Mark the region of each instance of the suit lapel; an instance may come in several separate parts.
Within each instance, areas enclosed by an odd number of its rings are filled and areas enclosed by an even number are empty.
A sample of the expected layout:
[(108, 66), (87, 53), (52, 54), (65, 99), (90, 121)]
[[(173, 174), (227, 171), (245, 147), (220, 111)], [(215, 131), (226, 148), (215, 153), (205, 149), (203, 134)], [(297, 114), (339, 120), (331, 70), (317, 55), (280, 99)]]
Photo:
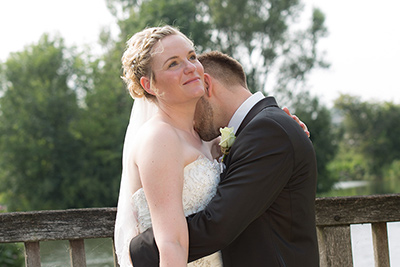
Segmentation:
[(249, 112), (245, 117), (238, 129), (236, 133), (236, 138), (240, 133), (253, 118), (260, 112), (264, 109), (271, 106), (275, 106), (278, 107), (278, 106), (274, 98), (272, 97), (266, 97), (258, 102)]
[[(236, 137), (238, 137), (240, 133), (255, 116), (264, 109), (268, 107), (272, 107), (273, 106), (278, 107), (277, 103), (273, 97), (266, 97), (258, 102), (249, 112), (245, 117), (238, 129), (236, 133)], [(223, 161), (226, 163), (226, 167), (220, 177), (222, 182), (225, 178), (226, 172), (229, 167), (230, 164), (231, 154), (228, 154), (226, 158), (227, 159)]]

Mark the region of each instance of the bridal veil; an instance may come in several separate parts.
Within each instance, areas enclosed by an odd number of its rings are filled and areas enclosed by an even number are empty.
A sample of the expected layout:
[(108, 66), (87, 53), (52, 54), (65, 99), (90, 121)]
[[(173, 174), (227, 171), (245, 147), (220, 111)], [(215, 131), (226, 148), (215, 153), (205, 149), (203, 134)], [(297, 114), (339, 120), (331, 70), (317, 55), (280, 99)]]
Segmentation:
[(139, 98), (135, 98), (132, 109), (129, 123), (127, 129), (124, 142), (122, 160), (122, 173), (118, 203), (115, 227), (114, 238), (116, 252), (120, 266), (131, 266), (129, 251), (129, 246), (131, 239), (139, 233), (136, 212), (131, 204), (131, 200), (133, 193), (132, 179), (133, 163), (130, 159), (131, 155), (134, 150), (133, 144), (137, 133), (142, 125), (146, 122), (156, 113), (158, 109), (156, 105), (144, 97)]

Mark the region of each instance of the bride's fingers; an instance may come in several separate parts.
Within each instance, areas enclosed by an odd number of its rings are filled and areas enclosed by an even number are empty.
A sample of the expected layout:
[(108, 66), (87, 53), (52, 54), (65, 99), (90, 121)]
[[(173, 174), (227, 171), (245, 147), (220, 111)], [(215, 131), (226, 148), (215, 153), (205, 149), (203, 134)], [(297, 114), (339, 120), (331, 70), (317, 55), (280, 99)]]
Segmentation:
[(300, 125), (304, 131), (307, 135), (309, 138), (310, 136), (310, 132), (308, 130), (307, 126), (302, 122), (301, 121)]
[(307, 135), (309, 138), (310, 136), (310, 132), (309, 132), (307, 127), (305, 123), (304, 123), (295, 115), (291, 114), (288, 108), (286, 107), (284, 107), (282, 108), (285, 113), (286, 113), (296, 121), (301, 127)]
[(287, 107), (284, 107), (282, 108), (285, 113), (286, 113), (291, 117), (298, 123), (300, 124), (300, 120), (299, 119), (296, 115), (292, 115)]
[(292, 116), (288, 108), (286, 107), (284, 107), (282, 108), (284, 112), (288, 114), (290, 116)]
[(305, 123), (304, 123), (300, 120), (297, 118), (297, 120), (296, 120), (299, 124), (303, 130), (307, 135), (309, 138), (310, 136), (310, 131), (309, 133), (308, 128)]

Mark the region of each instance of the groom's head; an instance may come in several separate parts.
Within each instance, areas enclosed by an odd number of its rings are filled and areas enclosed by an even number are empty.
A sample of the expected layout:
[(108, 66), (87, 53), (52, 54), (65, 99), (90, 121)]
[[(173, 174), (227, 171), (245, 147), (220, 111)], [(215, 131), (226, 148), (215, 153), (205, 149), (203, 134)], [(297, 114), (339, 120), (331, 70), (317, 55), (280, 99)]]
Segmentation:
[(202, 54), (198, 57), (204, 68), (205, 75), (204, 79), (206, 92), (204, 96), (200, 99), (197, 105), (195, 115), (195, 128), (202, 139), (208, 141), (213, 139), (220, 135), (219, 128), (227, 126), (231, 118), (237, 109), (251, 94), (247, 87), (246, 80), (246, 76), (242, 66), (239, 62), (225, 54), (215, 51)]

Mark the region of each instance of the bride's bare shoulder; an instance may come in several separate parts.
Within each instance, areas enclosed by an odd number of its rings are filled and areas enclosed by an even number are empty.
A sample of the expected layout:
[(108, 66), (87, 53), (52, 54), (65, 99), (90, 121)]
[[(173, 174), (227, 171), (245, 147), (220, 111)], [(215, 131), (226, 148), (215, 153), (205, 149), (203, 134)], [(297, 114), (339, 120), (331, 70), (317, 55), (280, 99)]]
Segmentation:
[(155, 142), (159, 141), (163, 142), (167, 141), (172, 138), (173, 139), (178, 138), (178, 134), (177, 133), (176, 128), (175, 128), (166, 122), (160, 119), (154, 118), (149, 121), (145, 124), (143, 126), (140, 130), (138, 135), (138, 139), (139, 139), (141, 143), (149, 141), (151, 142)]
[(137, 149), (139, 154), (157, 152), (158, 156), (159, 154), (164, 152), (168, 154), (168, 152), (173, 152), (180, 149), (182, 143), (179, 135), (174, 127), (162, 120), (152, 119), (143, 126), (138, 133), (135, 143)]

